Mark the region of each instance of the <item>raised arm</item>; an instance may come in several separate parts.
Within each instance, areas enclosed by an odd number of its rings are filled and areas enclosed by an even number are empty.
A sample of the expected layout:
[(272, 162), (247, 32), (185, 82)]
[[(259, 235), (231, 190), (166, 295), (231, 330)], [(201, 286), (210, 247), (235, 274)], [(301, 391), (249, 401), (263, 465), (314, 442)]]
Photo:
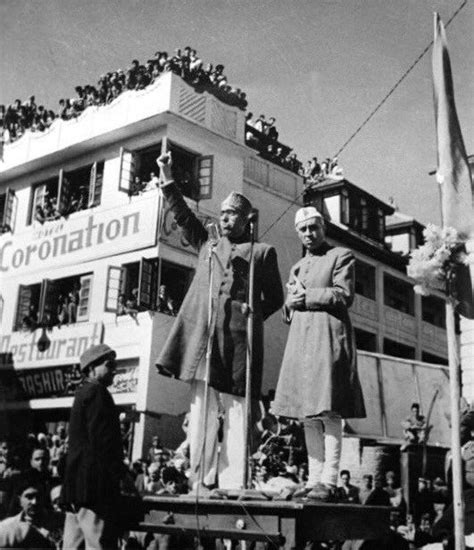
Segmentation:
[(161, 173), (160, 189), (176, 219), (176, 223), (180, 226), (187, 241), (195, 248), (199, 250), (208, 238), (208, 232), (200, 221), (186, 203), (180, 190), (173, 180), (171, 169), (172, 160), (171, 159), (171, 153), (168, 152), (161, 155), (157, 160)]

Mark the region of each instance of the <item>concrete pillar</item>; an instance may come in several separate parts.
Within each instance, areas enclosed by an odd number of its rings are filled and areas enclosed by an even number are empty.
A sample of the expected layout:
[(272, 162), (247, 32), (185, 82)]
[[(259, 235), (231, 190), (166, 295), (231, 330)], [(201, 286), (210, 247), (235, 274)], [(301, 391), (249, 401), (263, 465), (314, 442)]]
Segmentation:
[[(466, 398), (470, 403), (474, 402), (474, 320), (461, 317), (460, 355), (462, 378), (462, 396)], [(470, 270), (472, 287), (474, 288), (474, 238), (471, 238), (466, 247), (469, 255), (469, 266)]]

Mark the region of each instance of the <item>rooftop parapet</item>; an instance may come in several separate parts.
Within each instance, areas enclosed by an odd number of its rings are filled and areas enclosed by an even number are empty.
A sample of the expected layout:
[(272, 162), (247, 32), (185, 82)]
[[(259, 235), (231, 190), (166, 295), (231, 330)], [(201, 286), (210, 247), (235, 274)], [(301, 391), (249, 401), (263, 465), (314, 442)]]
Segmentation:
[(123, 93), (110, 104), (102, 106), (93, 106), (86, 109), (79, 117), (69, 120), (57, 119), (45, 132), (36, 132), (26, 131), (23, 137), (12, 143), (5, 145), (3, 159), (0, 163), (0, 174), (19, 166), (88, 141), (94, 138), (111, 134), (116, 139), (125, 135), (115, 136), (115, 132), (163, 113), (170, 112), (177, 114), (221, 136), (243, 144), (244, 140), (244, 113), (237, 107), (226, 105), (207, 92), (199, 93), (175, 74), (168, 72), (160, 76), (155, 83), (140, 91), (128, 91)]

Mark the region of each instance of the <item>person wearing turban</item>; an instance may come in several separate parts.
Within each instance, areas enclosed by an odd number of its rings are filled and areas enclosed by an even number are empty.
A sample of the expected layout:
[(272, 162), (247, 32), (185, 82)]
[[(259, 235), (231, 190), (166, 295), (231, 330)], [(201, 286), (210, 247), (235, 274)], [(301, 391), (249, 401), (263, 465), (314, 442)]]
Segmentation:
[(336, 485), (340, 460), (343, 418), (365, 418), (365, 408), (357, 370), (357, 357), (353, 330), (348, 312), (354, 297), (354, 257), (351, 251), (345, 248), (332, 246), (326, 242), (324, 219), (317, 209), (310, 206), (298, 210), (295, 217), (295, 228), (305, 250), (305, 256), (290, 269), (287, 298), (284, 308), (286, 320), (290, 325), (289, 333), (272, 410), (273, 414), (289, 418), (299, 419), (303, 422), (308, 456), (309, 477), (305, 488), (300, 491), (300, 495), (319, 500), (330, 500), (333, 496)]
[[(156, 363), (159, 373), (173, 376), (191, 384), (191, 403), (189, 425), (190, 456), (193, 487), (197, 489), (202, 474), (205, 487), (214, 487), (218, 476), (220, 489), (242, 489), (245, 464), (242, 450), (247, 443), (244, 432), (246, 369), (249, 262), (252, 245), (248, 228), (252, 205), (244, 195), (233, 192), (222, 202), (219, 220), (220, 238), (213, 240), (208, 231), (186, 203), (178, 187), (172, 180), (170, 152), (156, 159), (161, 171), (161, 190), (186, 239), (199, 252), (195, 276)], [(265, 243), (255, 243), (253, 254), (254, 268), (254, 306), (253, 357), (251, 379), (251, 397), (256, 399), (260, 397), (263, 363), (263, 322), (283, 305), (284, 297), (275, 248)], [(213, 308), (210, 331), (213, 336), (209, 381), (207, 433), (204, 433), (205, 419), (204, 401), (205, 389), (206, 351), (208, 340), (209, 255), (210, 247), (212, 251), (213, 279), (212, 293)], [(218, 461), (218, 441), (219, 417), (223, 412), (223, 434)]]

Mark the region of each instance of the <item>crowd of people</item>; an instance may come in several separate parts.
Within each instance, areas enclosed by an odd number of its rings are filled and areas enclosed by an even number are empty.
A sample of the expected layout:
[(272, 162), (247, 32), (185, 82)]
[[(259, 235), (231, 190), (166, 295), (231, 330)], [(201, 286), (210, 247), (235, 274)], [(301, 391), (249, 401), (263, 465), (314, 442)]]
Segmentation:
[[(52, 548), (60, 548), (64, 518), (61, 502), (61, 487), (68, 450), (68, 437), (66, 425), (59, 425), (54, 433), (29, 433), (25, 439), (14, 444), (4, 438), (0, 440), (0, 520), (16, 517), (21, 509), (20, 491), (25, 488), (25, 478), (40, 495), (36, 504), (43, 528), (47, 529)], [(441, 478), (431, 480), (423, 478), (418, 479), (418, 490), (408, 510), (403, 491), (398, 484), (395, 472), (387, 471), (384, 476), (367, 473), (362, 476), (360, 484), (353, 483), (350, 470), (345, 469), (340, 472), (338, 486), (333, 497), (333, 502), (367, 505), (393, 506), (391, 517), (392, 536), (402, 544), (401, 548), (418, 549), (447, 535), (445, 530), (437, 528), (443, 523), (442, 517), (449, 502), (448, 488)], [(258, 424), (259, 444), (252, 458), (252, 485), (266, 497), (286, 499), (307, 480), (308, 469), (303, 426), (297, 421), (280, 421), (268, 412)], [(129, 476), (123, 487), (126, 492), (134, 491), (140, 495), (178, 495), (190, 492), (190, 470), (188, 430), (189, 417), (185, 416), (182, 427), (186, 436), (179, 447), (173, 450), (163, 446), (158, 436), (154, 436), (145, 456), (134, 462), (130, 462), (130, 426), (125, 413), (121, 413), (120, 419), (123, 453)], [(140, 532), (125, 532), (123, 538), (125, 548), (166, 548), (170, 541), (168, 535), (148, 534)]]
[(246, 94), (239, 88), (230, 85), (224, 71), (225, 67), (221, 64), (204, 64), (195, 49), (187, 46), (183, 49), (176, 49), (172, 56), (165, 51), (158, 51), (142, 65), (136, 58), (127, 69), (119, 69), (100, 76), (96, 85), (87, 84), (75, 86), (75, 97), (60, 99), (57, 112), (46, 108), (42, 105), (37, 105), (35, 96), (30, 96), (24, 103), (18, 98), (9, 106), (0, 105), (0, 125), (5, 143), (10, 143), (20, 138), (26, 131), (41, 132), (48, 128), (57, 118), (67, 120), (77, 117), (88, 107), (109, 104), (126, 91), (144, 89), (155, 81), (162, 73), (171, 71), (181, 77), (199, 93), (209, 92), (225, 103), (243, 110), (247, 107)]
[(298, 159), (297, 154), (292, 152), (292, 149), (286, 146), (279, 141), (279, 133), (275, 125), (276, 120), (275, 117), (266, 118), (263, 113), (253, 121), (253, 113), (248, 112), (246, 116), (245, 135), (245, 141), (247, 145), (257, 150), (261, 156), (303, 177), (306, 185), (316, 184), (329, 177), (336, 179), (342, 178), (344, 173), (342, 168), (339, 164), (337, 157), (329, 158), (319, 162), (317, 157), (313, 157), (304, 164)]

